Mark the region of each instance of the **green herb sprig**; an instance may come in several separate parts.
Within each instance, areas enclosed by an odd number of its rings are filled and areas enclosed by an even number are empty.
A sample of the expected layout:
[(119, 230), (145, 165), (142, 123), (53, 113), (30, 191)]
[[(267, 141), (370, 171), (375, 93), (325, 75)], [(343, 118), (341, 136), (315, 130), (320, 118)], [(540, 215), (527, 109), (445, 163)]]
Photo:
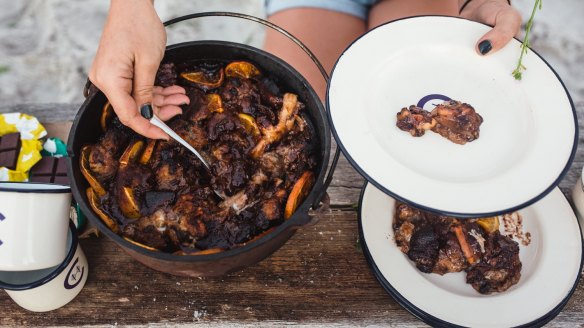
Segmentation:
[(542, 9), (542, 0), (535, 0), (534, 7), (531, 14), (526, 26), (526, 31), (524, 39), (521, 45), (521, 51), (517, 66), (516, 67), (512, 74), (516, 80), (522, 80), (522, 72), (527, 69), (522, 63), (523, 58), (526, 53), (527, 55), (528, 48), (530, 47), (529, 38), (529, 34), (531, 30), (533, 23), (536, 11)]

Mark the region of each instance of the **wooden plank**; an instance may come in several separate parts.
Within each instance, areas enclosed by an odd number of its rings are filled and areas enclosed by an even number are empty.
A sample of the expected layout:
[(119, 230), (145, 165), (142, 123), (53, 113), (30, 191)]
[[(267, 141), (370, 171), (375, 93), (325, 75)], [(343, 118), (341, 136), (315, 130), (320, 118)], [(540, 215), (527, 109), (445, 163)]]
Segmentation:
[(176, 277), (153, 271), (136, 262), (106, 238), (82, 240), (82, 245), (89, 259), (90, 273), (86, 286), (78, 297), (68, 306), (46, 314), (30, 314), (15, 305), (3, 294), (0, 303), (5, 313), (12, 313), (0, 319), (0, 325), (47, 325), (118, 324), (122, 325), (164, 322), (180, 323), (200, 320), (209, 322), (236, 321), (241, 323), (268, 320), (276, 324), (287, 322), (325, 323), (346, 321), (395, 324), (408, 322), (418, 324), (416, 319), (400, 308), (381, 288), (372, 276), (360, 249), (356, 246), (357, 236), (357, 220), (354, 212), (335, 211), (323, 216), (318, 225), (300, 231), (281, 249), (258, 265), (220, 278), (188, 278)]
[[(323, 215), (317, 225), (300, 230), (287, 244), (267, 259), (252, 267), (218, 278), (183, 278), (153, 271), (135, 261), (105, 237), (82, 240), (82, 246), (88, 256), (90, 268), (86, 286), (75, 300), (63, 308), (44, 314), (29, 313), (15, 305), (6, 295), (0, 295), (0, 305), (6, 315), (0, 316), (0, 326), (39, 325), (124, 325), (154, 323), (178, 324), (195, 322), (252, 324), (258, 321), (278, 326), (285, 324), (328, 324), (403, 326), (421, 326), (420, 321), (403, 309), (382, 289), (373, 276), (357, 243), (358, 233), (356, 212), (352, 211), (332, 211)], [(584, 322), (584, 285), (580, 285), (561, 315), (552, 323), (556, 326), (571, 327)]]
[(52, 103), (40, 104), (30, 103), (32, 104), (0, 105), (0, 113), (20, 112), (35, 116), (38, 120), (44, 123), (51, 123), (72, 121), (81, 105), (82, 104)]
[(44, 123), (43, 124), (43, 125), (47, 131), (47, 135), (50, 137), (55, 137), (59, 138), (65, 142), (66, 143), (67, 143), (69, 132), (71, 128), (72, 122), (68, 121), (64, 122)]

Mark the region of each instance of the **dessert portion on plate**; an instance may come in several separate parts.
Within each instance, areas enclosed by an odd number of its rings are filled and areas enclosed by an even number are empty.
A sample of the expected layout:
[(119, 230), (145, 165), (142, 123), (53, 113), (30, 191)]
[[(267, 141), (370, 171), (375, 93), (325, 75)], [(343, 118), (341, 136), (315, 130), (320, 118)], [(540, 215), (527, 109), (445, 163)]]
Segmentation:
[(412, 105), (408, 108), (404, 107), (397, 114), (397, 127), (404, 131), (410, 132), (411, 136), (418, 137), (423, 136), (426, 130), (430, 130), (437, 133), (455, 143), (463, 145), (468, 142), (471, 142), (479, 138), (480, 126), (484, 119), (479, 115), (471, 105), (453, 100), (449, 100), (437, 105), (430, 113), (422, 108)]
[[(418, 269), (425, 273), (436, 273), (442, 275), (452, 272), (466, 271), (466, 282), (481, 294), (488, 294), (505, 291), (520, 280), (522, 264), (519, 257), (519, 244), (509, 236), (499, 233), (499, 217), (495, 217), (471, 219), (459, 219), (423, 211), (400, 202), (396, 202), (393, 226), (396, 244), (415, 264)], [(504, 222), (505, 227), (509, 224)]]

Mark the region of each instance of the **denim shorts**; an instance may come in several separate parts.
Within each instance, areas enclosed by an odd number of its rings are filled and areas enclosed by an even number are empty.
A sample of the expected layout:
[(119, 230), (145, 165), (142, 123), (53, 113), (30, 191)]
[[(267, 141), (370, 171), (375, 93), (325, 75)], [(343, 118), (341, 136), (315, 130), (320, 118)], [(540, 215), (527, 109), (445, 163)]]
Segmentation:
[(367, 19), (369, 10), (373, 4), (374, 4), (379, 0), (266, 0), (265, 4), (266, 8), (266, 12), (268, 16), (282, 10), (294, 8), (305, 7), (326, 9), (351, 15), (355, 16), (364, 20)]

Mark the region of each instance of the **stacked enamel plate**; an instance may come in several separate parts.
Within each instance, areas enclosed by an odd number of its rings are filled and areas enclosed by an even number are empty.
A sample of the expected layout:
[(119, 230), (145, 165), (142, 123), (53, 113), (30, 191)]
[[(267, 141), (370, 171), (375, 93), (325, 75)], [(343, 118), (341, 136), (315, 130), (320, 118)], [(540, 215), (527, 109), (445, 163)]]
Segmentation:
[[(428, 324), (488, 327), (542, 325), (557, 315), (575, 289), (582, 266), (582, 237), (578, 222), (569, 204), (557, 187), (569, 168), (575, 153), (578, 136), (575, 110), (567, 90), (553, 69), (536, 53), (530, 50), (524, 58), (524, 65), (528, 68), (520, 82), (511, 75), (520, 53), (520, 42), (514, 39), (503, 49), (488, 56), (478, 56), (473, 46), (491, 27), (464, 19), (438, 16), (420, 16), (391, 22), (370, 31), (348, 47), (335, 65), (327, 94), (328, 113), (335, 137), (347, 159), (368, 180), (360, 199), (360, 229), (364, 252), (374, 273), (387, 292), (406, 309)], [(523, 229), (531, 234), (531, 243), (527, 246), (520, 244), (521, 280), (503, 293), (481, 295), (465, 282), (464, 272), (441, 275), (421, 273), (396, 245), (392, 225), (396, 200), (426, 211), (461, 218), (490, 217), (518, 211), (523, 218)], [(445, 99), (454, 99), (470, 104), (483, 118), (479, 138), (463, 145), (453, 143), (436, 133), (427, 133), (421, 137), (414, 137), (396, 127), (396, 112), (415, 103), (429, 111)]]

